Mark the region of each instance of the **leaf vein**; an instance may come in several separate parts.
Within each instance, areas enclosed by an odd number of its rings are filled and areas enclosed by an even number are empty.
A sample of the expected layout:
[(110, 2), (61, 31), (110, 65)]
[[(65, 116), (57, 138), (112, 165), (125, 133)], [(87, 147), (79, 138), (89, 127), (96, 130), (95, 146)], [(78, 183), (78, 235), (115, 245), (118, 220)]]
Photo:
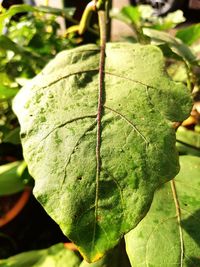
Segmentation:
[(84, 116), (76, 117), (65, 122), (53, 128), (49, 133), (45, 135), (46, 136), (42, 138), (41, 141), (45, 140), (48, 136), (56, 130), (65, 126), (68, 124), (72, 123), (76, 121), (88, 118), (94, 118), (97, 116), (95, 115), (86, 115)]
[(130, 125), (139, 135), (145, 142), (146, 144), (146, 149), (149, 144), (150, 143), (147, 139), (134, 124), (127, 118), (126, 117), (126, 116), (115, 110), (107, 106), (104, 106), (104, 107), (120, 117)]
[(46, 85), (42, 87), (40, 87), (36, 90), (34, 91), (36, 92), (40, 91), (52, 86), (53, 85), (63, 80), (64, 79), (71, 77), (71, 76), (85, 73), (97, 72), (100, 70), (98, 69), (93, 69), (89, 70), (79, 71), (71, 73), (70, 73), (66, 75), (56, 79), (57, 80), (53, 81), (47, 85)]
[(135, 83), (137, 83), (146, 87), (152, 88), (155, 89), (159, 89), (155, 87), (144, 83), (140, 81), (132, 79), (128, 77), (125, 77), (122, 75), (117, 74), (106, 71), (105, 70), (105, 74), (117, 77), (123, 79), (134, 82)]

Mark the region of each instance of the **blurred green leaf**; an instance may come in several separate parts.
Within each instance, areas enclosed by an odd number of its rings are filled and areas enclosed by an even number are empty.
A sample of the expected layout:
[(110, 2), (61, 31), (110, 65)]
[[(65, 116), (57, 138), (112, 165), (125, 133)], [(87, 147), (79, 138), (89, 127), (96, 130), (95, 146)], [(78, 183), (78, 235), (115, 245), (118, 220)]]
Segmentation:
[(130, 18), (129, 18), (120, 11), (118, 9), (114, 8), (110, 11), (110, 15), (112, 19), (116, 19), (129, 25), (130, 27), (132, 23)]
[(169, 59), (174, 59), (176, 63), (178, 61), (183, 61), (183, 58), (173, 51), (168, 44), (164, 43), (158, 45), (159, 47), (162, 51), (165, 57)]
[(69, 8), (61, 9), (43, 6), (39, 7), (36, 6), (36, 7), (24, 4), (20, 4), (22, 5), (14, 5), (9, 8), (6, 12), (0, 15), (0, 33), (2, 33), (4, 27), (6, 22), (6, 20), (8, 20), (13, 16), (19, 13), (30, 12), (40, 12), (52, 14), (59, 16), (62, 16), (71, 19), (72, 14), (73, 16), (74, 8)]
[(13, 16), (18, 13), (29, 12), (34, 11), (34, 7), (33, 7), (29, 5), (14, 5), (10, 7), (9, 10), (4, 13), (0, 15), (0, 33), (2, 33), (4, 27), (6, 22), (6, 20), (8, 20)]
[(184, 43), (188, 45), (191, 45), (200, 39), (200, 23), (196, 24), (194, 24), (190, 26), (183, 28), (177, 31), (176, 36), (178, 38)]
[(188, 148), (195, 149), (197, 152), (198, 155), (200, 152), (200, 133), (191, 130), (185, 129), (187, 128), (180, 126), (182, 127), (179, 127), (176, 133), (176, 135), (178, 143), (187, 146)]
[(75, 11), (75, 8), (74, 7), (68, 8), (63, 8), (63, 9), (47, 6), (35, 6), (34, 9), (35, 12), (39, 12), (51, 14), (58, 16), (60, 16), (71, 19)]
[(151, 6), (147, 5), (140, 5), (136, 7), (132, 6), (127, 6), (123, 7), (120, 11), (114, 8), (111, 12), (111, 17), (115, 18), (129, 25), (130, 26), (136, 25), (142, 27), (140, 28), (145, 27), (160, 30), (168, 30), (173, 28), (179, 24), (185, 21), (182, 10), (178, 10), (174, 12), (167, 14), (167, 16), (163, 17), (158, 17), (155, 13), (154, 9)]
[(26, 165), (24, 161), (23, 162), (19, 161), (15, 161), (17, 162), (10, 163), (3, 165), (0, 166), (0, 196), (13, 194), (19, 192), (23, 190), (25, 186), (25, 184), (22, 178), (22, 175), (26, 167)]
[(0, 267), (65, 267), (63, 266), (70, 267), (79, 267), (80, 261), (79, 257), (73, 252), (65, 248), (63, 244), (57, 244), (47, 249), (38, 250), (27, 252), (22, 253), (11, 257), (5, 260), (0, 260)]
[(0, 35), (0, 42), (1, 46), (0, 49), (3, 49), (7, 51), (8, 50), (10, 50), (17, 54), (21, 54), (25, 53), (24, 48), (20, 46), (11, 40), (11, 39), (4, 35)]
[(185, 65), (181, 60), (180, 62), (180, 58), (178, 62), (177, 60), (171, 64), (167, 67), (167, 71), (170, 76), (171, 77), (172, 77), (174, 81), (185, 82), (186, 84), (188, 77), (187, 70)]
[(172, 51), (179, 55), (181, 57), (186, 61), (193, 65), (198, 65), (198, 62), (196, 57), (188, 46), (183, 43), (182, 41), (177, 38), (173, 37), (171, 34), (164, 32), (152, 29), (146, 28), (143, 29), (144, 34), (151, 38), (152, 42), (153, 43), (158, 45), (159, 44), (168, 44)]
[(127, 18), (127, 20), (131, 21), (130, 22), (130, 23), (138, 25), (140, 22), (140, 13), (138, 9), (138, 7), (130, 6), (125, 6), (127, 7), (123, 7), (121, 11), (121, 14)]
[(3, 136), (3, 138), (2, 142), (7, 143), (11, 143), (16, 145), (21, 143), (20, 136), (20, 128), (18, 127), (16, 128), (11, 130), (6, 134)]
[(0, 100), (7, 100), (12, 98), (17, 94), (18, 90), (19, 89), (7, 87), (3, 85), (0, 83)]
[(190, 155), (200, 157), (200, 149), (197, 149), (187, 145), (187, 144), (181, 142), (177, 142), (176, 145), (178, 151), (180, 155)]

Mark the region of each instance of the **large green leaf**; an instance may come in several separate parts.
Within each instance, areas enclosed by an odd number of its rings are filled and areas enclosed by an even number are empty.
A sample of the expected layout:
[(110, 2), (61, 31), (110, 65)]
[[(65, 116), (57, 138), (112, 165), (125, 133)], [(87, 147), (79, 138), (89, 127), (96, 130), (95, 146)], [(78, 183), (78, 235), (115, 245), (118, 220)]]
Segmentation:
[(175, 179), (174, 183), (170, 182), (162, 186), (155, 194), (153, 203), (147, 215), (143, 220), (136, 228), (126, 235), (126, 240), (127, 250), (132, 266), (139, 267), (159, 266), (166, 267), (182, 266), (183, 267), (195, 267), (200, 266), (200, 231), (200, 199), (199, 195), (200, 175), (200, 158), (191, 156), (182, 156), (180, 161), (181, 165), (181, 171)]
[[(49, 214), (60, 226), (62, 230), (69, 238), (73, 240), (87, 260), (94, 261), (103, 256), (105, 252), (116, 245), (124, 234), (136, 226), (147, 212), (151, 203), (155, 189), (161, 184), (169, 180), (179, 172), (179, 165), (175, 145), (175, 132), (170, 121), (181, 121), (186, 118), (190, 110), (191, 104), (190, 94), (185, 86), (170, 80), (164, 71), (164, 62), (162, 53), (159, 48), (149, 45), (144, 46), (137, 44), (115, 43), (117, 44), (107, 44), (104, 88), (103, 95), (103, 108), (101, 124), (97, 121), (99, 66), (99, 48), (95, 45), (89, 45), (62, 52), (52, 61), (45, 68), (36, 78), (20, 91), (14, 101), (14, 109), (19, 119), (21, 126), (21, 135), (25, 158), (31, 174), (35, 179), (35, 185), (34, 194)], [(98, 125), (101, 129), (100, 151), (96, 151)]]
[(78, 267), (80, 262), (80, 260), (78, 256), (73, 252), (65, 248), (63, 244), (57, 244), (47, 249), (39, 250), (32, 251), (19, 254), (15, 256), (13, 256), (5, 260), (0, 260), (0, 267), (66, 267)]

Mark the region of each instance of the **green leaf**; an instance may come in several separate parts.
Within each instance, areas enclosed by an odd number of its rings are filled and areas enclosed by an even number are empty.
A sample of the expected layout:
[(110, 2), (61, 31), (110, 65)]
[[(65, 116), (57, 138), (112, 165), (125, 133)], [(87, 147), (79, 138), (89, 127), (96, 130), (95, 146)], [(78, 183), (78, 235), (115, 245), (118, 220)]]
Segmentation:
[(37, 12), (39, 12), (51, 14), (58, 16), (62, 16), (63, 17), (72, 19), (72, 17), (75, 11), (75, 8), (74, 7), (62, 8), (63, 9), (47, 6), (36, 6), (35, 8), (34, 6), (34, 11)]
[(138, 7), (128, 6), (124, 7), (123, 7), (121, 11), (121, 14), (129, 20), (131, 24), (136, 24), (136, 25), (140, 24), (140, 13)]
[(19, 89), (7, 87), (1, 84), (0, 85), (0, 100), (7, 100), (12, 98), (17, 94), (18, 90)]
[(0, 267), (65, 267), (63, 266), (72, 267), (78, 267), (80, 262), (80, 260), (78, 256), (73, 252), (65, 248), (63, 244), (57, 244), (47, 249), (39, 250), (38, 250), (27, 252), (22, 253), (11, 257), (5, 260), (0, 260)]
[(10, 163), (3, 165), (0, 166), (0, 196), (12, 194), (19, 192), (23, 190), (25, 186), (25, 184), (22, 178), (22, 175), (26, 166), (24, 162), (15, 161), (17, 162)]
[(200, 223), (199, 219), (200, 213), (200, 204), (199, 189), (200, 181), (199, 177), (200, 169), (200, 158), (191, 156), (180, 156), (181, 170), (177, 177), (175, 178), (174, 183), (170, 182), (162, 186), (155, 194), (152, 205), (147, 215), (143, 220), (136, 228), (126, 235), (126, 243), (127, 251), (132, 267), (136, 266), (138, 267), (161, 266), (166, 267), (181, 266), (185, 267), (200, 266), (200, 261), (199, 257), (200, 253)]
[(172, 50), (174, 52), (180, 56), (186, 61), (193, 65), (198, 65), (198, 62), (196, 57), (188, 46), (183, 43), (182, 42), (181, 40), (172, 36), (171, 34), (164, 32), (152, 29), (144, 28), (143, 31), (146, 36), (150, 37), (153, 43), (164, 44), (168, 44), (169, 46)]
[(25, 50), (24, 49), (24, 48), (20, 46), (11, 40), (11, 39), (4, 35), (0, 35), (1, 50), (2, 49), (3, 49), (7, 51), (9, 50), (14, 52), (16, 54), (23, 54)]
[[(145, 45), (122, 43), (107, 44), (106, 54), (105, 81), (103, 96), (103, 109), (101, 125), (96, 121), (98, 102), (99, 65), (99, 48), (95, 45), (87, 45), (75, 49), (61, 52), (54, 60), (50, 62), (40, 74), (21, 90), (15, 99), (13, 107), (19, 119), (21, 126), (21, 135), (25, 158), (31, 175), (35, 178), (34, 194), (44, 207), (48, 213), (60, 226), (62, 230), (79, 248), (84, 257), (89, 261), (94, 261), (103, 256), (105, 252), (115, 246), (126, 232), (134, 228), (145, 215), (149, 208), (155, 189), (161, 184), (169, 180), (179, 172), (179, 166), (177, 154), (175, 147), (175, 132), (170, 121), (181, 121), (187, 117), (191, 107), (190, 93), (183, 84), (173, 82), (164, 71), (164, 58), (159, 48), (149, 45)], [(97, 139), (97, 125), (101, 128), (100, 157), (100, 170), (97, 171), (98, 159), (96, 155)]]
[(199, 40), (200, 36), (200, 23), (196, 24), (195, 24), (185, 28), (183, 28), (177, 31), (176, 36), (178, 38), (182, 40), (182, 42), (188, 45), (192, 45), (194, 43)]

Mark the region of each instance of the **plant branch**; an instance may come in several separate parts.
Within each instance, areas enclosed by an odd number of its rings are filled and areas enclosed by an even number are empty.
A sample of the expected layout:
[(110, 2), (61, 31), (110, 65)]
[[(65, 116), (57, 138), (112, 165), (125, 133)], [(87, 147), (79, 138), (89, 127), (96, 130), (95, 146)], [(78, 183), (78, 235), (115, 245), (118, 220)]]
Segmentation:
[[(100, 52), (99, 73), (99, 86), (98, 90), (99, 90), (98, 95), (98, 99), (97, 120), (97, 130), (96, 151), (96, 162), (97, 166), (96, 171), (96, 186), (95, 207), (95, 217), (97, 221), (98, 215), (97, 213), (98, 209), (98, 201), (99, 183), (101, 167), (101, 157), (100, 153), (101, 143), (101, 123), (103, 110), (104, 98), (103, 100), (104, 90), (104, 78), (105, 60), (106, 40), (106, 14), (105, 10), (99, 10), (98, 13), (100, 32)], [(94, 227), (94, 236), (95, 234), (95, 228), (97, 227)]]

